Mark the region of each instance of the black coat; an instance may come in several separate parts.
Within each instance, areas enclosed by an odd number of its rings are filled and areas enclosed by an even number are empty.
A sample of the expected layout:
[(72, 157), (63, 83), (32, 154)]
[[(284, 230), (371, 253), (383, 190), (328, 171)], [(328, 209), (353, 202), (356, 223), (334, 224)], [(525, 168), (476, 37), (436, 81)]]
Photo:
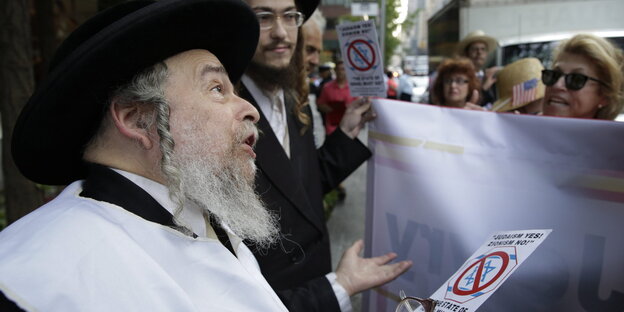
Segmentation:
[[(314, 143), (311, 124), (303, 136), (299, 134), (302, 126), (292, 111), (294, 100), (285, 97), (291, 154), (290, 160), (281, 146), (264, 115), (247, 89), (243, 86), (239, 95), (254, 105), (260, 113), (261, 117), (258, 125), (262, 133), (256, 147), (258, 172), (256, 176), (256, 190), (271, 211), (278, 214), (282, 234), (281, 245), (268, 251), (258, 251), (251, 245), (265, 277), (291, 311), (339, 311), (338, 303), (330, 285), (324, 275), (332, 271), (329, 238), (323, 211), (323, 195), (336, 186), (370, 157), (371, 153), (359, 140), (352, 140), (339, 129), (326, 138), (324, 145), (317, 150)], [(308, 105), (306, 111), (312, 120)]]

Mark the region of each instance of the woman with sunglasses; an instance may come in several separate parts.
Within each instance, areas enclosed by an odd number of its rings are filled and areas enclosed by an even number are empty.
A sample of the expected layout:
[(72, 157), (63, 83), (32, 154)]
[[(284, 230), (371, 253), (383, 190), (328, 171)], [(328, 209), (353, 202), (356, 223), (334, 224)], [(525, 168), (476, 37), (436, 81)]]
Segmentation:
[(466, 58), (455, 58), (444, 60), (438, 69), (438, 75), (433, 85), (433, 102), (438, 105), (464, 108), (475, 90), (480, 90), (480, 84), (479, 79), (476, 74), (474, 66), (470, 60)]
[(542, 80), (546, 87), (543, 105), (543, 115), (569, 117), (602, 119), (611, 120), (615, 119), (622, 109), (623, 104), (624, 76), (623, 71), (624, 59), (623, 52), (606, 39), (592, 35), (584, 34), (579, 34), (561, 43), (554, 53), (553, 69), (542, 71)]

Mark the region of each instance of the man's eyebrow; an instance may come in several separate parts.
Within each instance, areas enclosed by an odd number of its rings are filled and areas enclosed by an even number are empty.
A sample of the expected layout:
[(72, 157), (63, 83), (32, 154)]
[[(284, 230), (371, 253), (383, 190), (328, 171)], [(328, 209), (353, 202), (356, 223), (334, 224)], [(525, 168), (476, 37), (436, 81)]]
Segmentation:
[(212, 73), (227, 74), (227, 72), (223, 66), (221, 66), (207, 65), (203, 67), (200, 73), (201, 78), (202, 77), (208, 74)]

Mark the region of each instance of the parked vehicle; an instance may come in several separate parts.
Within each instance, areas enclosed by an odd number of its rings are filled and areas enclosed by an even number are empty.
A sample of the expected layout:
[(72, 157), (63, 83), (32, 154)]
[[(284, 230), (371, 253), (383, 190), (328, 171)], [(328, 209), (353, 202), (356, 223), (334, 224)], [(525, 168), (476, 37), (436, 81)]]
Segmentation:
[(429, 77), (425, 75), (426, 76), (412, 76), (411, 79), (414, 86), (412, 96), (412, 102), (421, 103), (426, 103), (428, 98), (427, 89), (429, 85)]
[(624, 46), (624, 19), (620, 16), (624, 9), (624, 1), (618, 0), (553, 1), (497, 0), (451, 0), (428, 20), (429, 35), (428, 40), (429, 62), (443, 58), (452, 57), (455, 53), (456, 44), (469, 33), (476, 30), (481, 30), (498, 40), (501, 48), (492, 54), (487, 66), (508, 64), (519, 58), (528, 57), (538, 57), (548, 68), (552, 50), (559, 41), (579, 33), (590, 33), (615, 40), (620, 46)]

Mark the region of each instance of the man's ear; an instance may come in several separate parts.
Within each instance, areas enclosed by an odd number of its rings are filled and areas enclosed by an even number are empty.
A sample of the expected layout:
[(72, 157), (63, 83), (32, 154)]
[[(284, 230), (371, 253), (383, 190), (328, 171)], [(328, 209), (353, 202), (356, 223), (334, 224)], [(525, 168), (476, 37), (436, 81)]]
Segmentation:
[(144, 107), (142, 105), (135, 103), (129, 105), (125, 104), (120, 104), (118, 100), (113, 100), (109, 108), (109, 113), (110, 113), (114, 124), (118, 131), (124, 136), (139, 143), (144, 148), (148, 150), (152, 148), (153, 144), (145, 119)]

